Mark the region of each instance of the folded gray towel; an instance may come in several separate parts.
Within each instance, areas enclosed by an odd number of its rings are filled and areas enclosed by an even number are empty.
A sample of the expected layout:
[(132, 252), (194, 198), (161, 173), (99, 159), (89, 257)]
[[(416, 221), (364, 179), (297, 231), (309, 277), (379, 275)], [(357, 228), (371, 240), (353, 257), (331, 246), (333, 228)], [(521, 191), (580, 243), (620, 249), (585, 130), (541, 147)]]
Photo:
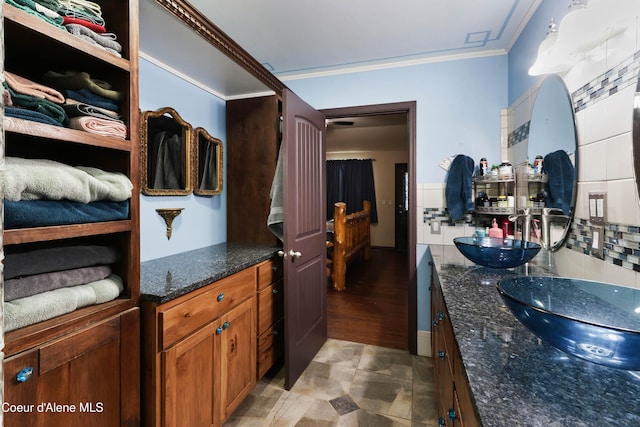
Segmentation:
[(80, 285), (104, 279), (111, 274), (111, 267), (103, 265), (102, 266), (86, 267), (75, 269), (46, 273), (33, 275), (14, 279), (5, 280), (4, 285), (4, 301), (9, 301), (61, 288)]
[(100, 47), (117, 56), (121, 56), (122, 46), (110, 36), (112, 34), (99, 34), (84, 26), (79, 24), (66, 24), (65, 26), (70, 33)]
[(106, 279), (82, 285), (66, 288), (62, 288), (23, 298), (4, 303), (4, 319), (5, 331), (10, 331), (56, 317), (86, 306), (103, 303), (117, 298), (123, 290), (123, 286), (121, 278), (113, 274)]
[(119, 201), (125, 201), (132, 197), (133, 184), (124, 173), (103, 171), (96, 168), (79, 166), (75, 167), (46, 159), (26, 159), (14, 157), (6, 157), (4, 173), (0, 177), (5, 199), (13, 201), (46, 199), (51, 200), (67, 200), (85, 203), (102, 200)]

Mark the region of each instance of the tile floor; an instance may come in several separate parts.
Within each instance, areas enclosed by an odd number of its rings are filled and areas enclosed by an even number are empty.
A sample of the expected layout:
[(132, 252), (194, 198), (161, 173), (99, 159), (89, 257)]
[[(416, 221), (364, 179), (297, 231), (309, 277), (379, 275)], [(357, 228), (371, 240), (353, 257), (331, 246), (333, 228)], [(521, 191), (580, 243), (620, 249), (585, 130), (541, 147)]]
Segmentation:
[(284, 389), (284, 374), (281, 369), (276, 375), (266, 375), (224, 425), (224, 427), (240, 426), (245, 427), (320, 427), (337, 426), (341, 427), (362, 426), (370, 427), (391, 426), (431, 427), (438, 425), (436, 414), (436, 397), (431, 358), (411, 355), (404, 351), (344, 341), (329, 339), (290, 391)]

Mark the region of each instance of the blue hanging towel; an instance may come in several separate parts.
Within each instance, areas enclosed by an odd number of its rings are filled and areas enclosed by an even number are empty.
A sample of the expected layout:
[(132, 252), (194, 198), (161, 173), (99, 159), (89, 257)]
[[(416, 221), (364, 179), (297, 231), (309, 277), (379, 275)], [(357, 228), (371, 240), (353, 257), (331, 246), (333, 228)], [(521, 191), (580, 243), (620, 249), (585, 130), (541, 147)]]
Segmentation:
[(452, 220), (456, 221), (463, 218), (466, 213), (474, 209), (472, 176), (474, 172), (474, 160), (466, 155), (458, 154), (452, 162), (447, 175), (445, 193), (447, 208)]
[(566, 151), (560, 150), (548, 154), (544, 157), (543, 168), (544, 172), (548, 175), (548, 181), (546, 186), (547, 194), (547, 207), (563, 209), (562, 210), (565, 215), (570, 215), (573, 191), (575, 177), (574, 166)]

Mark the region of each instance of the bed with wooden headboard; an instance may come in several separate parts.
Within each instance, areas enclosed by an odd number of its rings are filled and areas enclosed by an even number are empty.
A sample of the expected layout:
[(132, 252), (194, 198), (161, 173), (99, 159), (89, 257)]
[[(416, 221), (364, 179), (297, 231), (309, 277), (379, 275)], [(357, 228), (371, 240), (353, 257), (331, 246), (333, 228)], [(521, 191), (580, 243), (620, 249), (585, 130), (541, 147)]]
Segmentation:
[(329, 278), (332, 282), (334, 289), (340, 291), (346, 289), (345, 278), (348, 264), (355, 259), (369, 260), (371, 243), (370, 236), (370, 201), (363, 201), (363, 210), (346, 215), (346, 204), (343, 202), (338, 202), (334, 204), (333, 237), (333, 242), (327, 241), (328, 248), (327, 271)]

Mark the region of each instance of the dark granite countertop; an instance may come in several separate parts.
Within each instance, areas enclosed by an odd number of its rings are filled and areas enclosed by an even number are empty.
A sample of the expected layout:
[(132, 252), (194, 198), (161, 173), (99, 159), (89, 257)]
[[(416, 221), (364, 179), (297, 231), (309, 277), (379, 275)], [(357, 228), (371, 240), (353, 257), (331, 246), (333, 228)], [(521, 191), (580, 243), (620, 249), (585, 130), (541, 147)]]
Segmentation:
[(454, 330), (477, 410), (483, 427), (527, 427), (640, 426), (640, 372), (632, 372), (606, 367), (572, 357), (543, 342), (530, 332), (515, 318), (504, 304), (495, 287), (499, 279), (516, 275), (547, 275), (552, 273), (536, 265), (525, 271), (522, 267), (512, 270), (495, 270), (474, 266), (461, 259), (455, 248), (433, 246), (429, 248), (433, 255), (447, 308)]
[(144, 262), (141, 263), (141, 299), (161, 303), (166, 302), (254, 265), (272, 257), (277, 253), (277, 248), (260, 245), (224, 243)]

